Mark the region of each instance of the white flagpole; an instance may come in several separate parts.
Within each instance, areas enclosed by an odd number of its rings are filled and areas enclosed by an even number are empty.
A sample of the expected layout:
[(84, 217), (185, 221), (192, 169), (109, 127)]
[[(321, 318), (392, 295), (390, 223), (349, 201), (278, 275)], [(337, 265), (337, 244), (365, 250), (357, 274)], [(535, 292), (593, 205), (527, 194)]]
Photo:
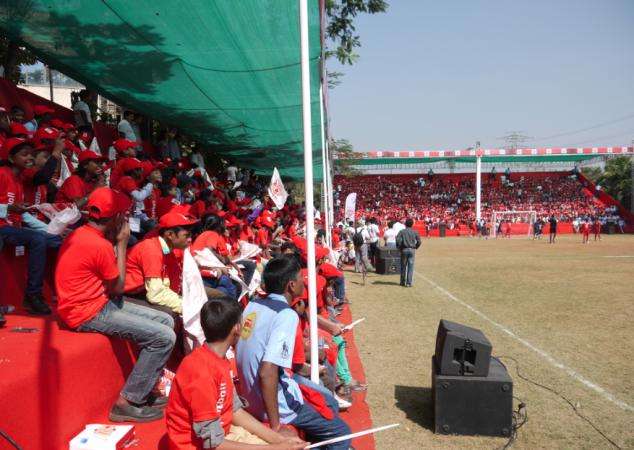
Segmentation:
[(307, 250), (308, 289), (310, 332), (311, 378), (314, 383), (319, 383), (318, 344), (317, 321), (316, 288), (315, 240), (313, 193), (313, 168), (312, 135), (311, 101), (310, 90), (309, 46), (308, 25), (308, 15), (307, 0), (299, 0), (301, 65), (302, 104), (304, 152), (305, 192)]
[(320, 125), (321, 133), (322, 155), (322, 193), (324, 200), (324, 208), (323, 212), (326, 242), (329, 247), (332, 247), (331, 232), (330, 209), (331, 207), (329, 198), (327, 174), (328, 169), (327, 164), (327, 157), (325, 140), (324, 121), (323, 89), (323, 84), (319, 90), (320, 104)]

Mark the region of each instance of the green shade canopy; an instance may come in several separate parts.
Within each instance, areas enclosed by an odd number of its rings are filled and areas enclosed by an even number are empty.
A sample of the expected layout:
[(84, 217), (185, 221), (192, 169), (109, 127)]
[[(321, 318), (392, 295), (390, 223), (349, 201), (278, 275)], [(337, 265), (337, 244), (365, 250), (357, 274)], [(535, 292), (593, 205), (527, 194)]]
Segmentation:
[[(398, 158), (363, 158), (342, 160), (354, 166), (371, 166), (394, 165), (421, 164), (431, 164), (444, 161), (452, 161), (456, 163), (476, 163), (476, 157), (437, 157), (411, 158), (402, 157)], [(481, 159), (483, 163), (547, 163), (570, 162), (577, 162), (598, 157), (600, 155), (592, 154), (582, 154), (578, 155), (562, 155), (540, 156), (483, 156)]]
[[(298, 0), (13, 0), (4, 2), (0, 12), (0, 27), (12, 40), (17, 40), (34, 51), (42, 61), (120, 104), (177, 127), (200, 142), (204, 147), (238, 161), (242, 166), (254, 168), (259, 173), (270, 173), (275, 165), (284, 177), (303, 177), (303, 148), (299, 14)], [(313, 155), (315, 179), (321, 178), (321, 141), (319, 95), (322, 51), (320, 30), (321, 20), (318, 0), (309, 0), (309, 19)]]

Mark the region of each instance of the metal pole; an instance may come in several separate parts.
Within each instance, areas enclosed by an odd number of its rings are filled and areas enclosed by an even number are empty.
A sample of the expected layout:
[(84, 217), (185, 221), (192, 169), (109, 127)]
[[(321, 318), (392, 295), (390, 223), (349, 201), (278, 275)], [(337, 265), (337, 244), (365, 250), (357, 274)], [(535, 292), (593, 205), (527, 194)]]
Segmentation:
[(330, 219), (330, 214), (329, 212), (331, 207), (329, 199), (327, 174), (328, 170), (327, 163), (327, 157), (325, 139), (325, 134), (323, 96), (323, 86), (320, 86), (320, 126), (321, 134), (322, 156), (322, 187), (323, 207), (322, 211), (323, 215), (323, 221), (325, 228), (326, 243), (330, 247), (332, 247), (331, 230), (332, 225)]
[[(630, 157), (631, 171), (631, 198), (630, 211), (633, 215), (634, 213), (634, 154)], [(632, 140), (632, 144), (633, 150), (634, 152), (634, 140)]]
[(481, 215), (481, 151), (479, 148), (476, 152), (476, 219), (480, 221)]
[(313, 168), (312, 135), (309, 54), (308, 18), (307, 0), (299, 0), (300, 22), (302, 105), (304, 152), (305, 192), (307, 246), (308, 292), (311, 368), (311, 381), (318, 383), (319, 379), (317, 318), (316, 287), (315, 240), (313, 193)]
[(49, 80), (50, 100), (52, 103), (54, 100), (54, 94), (53, 85), (52, 72), (50, 66), (47, 66), (47, 73)]

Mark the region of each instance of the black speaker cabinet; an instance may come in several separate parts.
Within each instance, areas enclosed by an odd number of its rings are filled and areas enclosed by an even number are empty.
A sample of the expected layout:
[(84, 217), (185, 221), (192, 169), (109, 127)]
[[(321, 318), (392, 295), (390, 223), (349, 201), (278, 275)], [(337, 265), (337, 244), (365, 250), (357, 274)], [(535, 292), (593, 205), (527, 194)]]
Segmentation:
[(381, 274), (400, 274), (401, 264), (400, 255), (397, 257), (382, 257), (379, 255), (376, 262), (376, 273)]
[(377, 251), (378, 253), (378, 258), (400, 258), (400, 250), (396, 248), (388, 247), (378, 247)]
[(492, 347), (490, 342), (480, 330), (443, 319), (439, 324), (437, 334), (435, 353), (434, 357), (438, 364), (440, 374), (445, 375), (486, 377), (488, 373)]
[(486, 377), (442, 375), (434, 358), (432, 358), (432, 392), (435, 432), (442, 434), (477, 435), (509, 437), (512, 428), (513, 382), (505, 367), (497, 359), (491, 359), (489, 373)]

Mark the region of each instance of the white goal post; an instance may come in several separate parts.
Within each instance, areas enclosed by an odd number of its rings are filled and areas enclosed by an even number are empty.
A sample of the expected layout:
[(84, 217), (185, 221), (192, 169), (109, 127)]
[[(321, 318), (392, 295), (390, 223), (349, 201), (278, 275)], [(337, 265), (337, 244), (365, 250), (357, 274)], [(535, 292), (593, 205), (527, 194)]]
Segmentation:
[(504, 232), (504, 229), (499, 230), (502, 221), (506, 222), (506, 227), (509, 224), (518, 224), (516, 223), (526, 224), (526, 236), (530, 238), (533, 234), (533, 225), (537, 219), (537, 215), (536, 211), (520, 211), (512, 210), (510, 211), (493, 211), (491, 215), (491, 233), (492, 237), (496, 237), (500, 231)]

